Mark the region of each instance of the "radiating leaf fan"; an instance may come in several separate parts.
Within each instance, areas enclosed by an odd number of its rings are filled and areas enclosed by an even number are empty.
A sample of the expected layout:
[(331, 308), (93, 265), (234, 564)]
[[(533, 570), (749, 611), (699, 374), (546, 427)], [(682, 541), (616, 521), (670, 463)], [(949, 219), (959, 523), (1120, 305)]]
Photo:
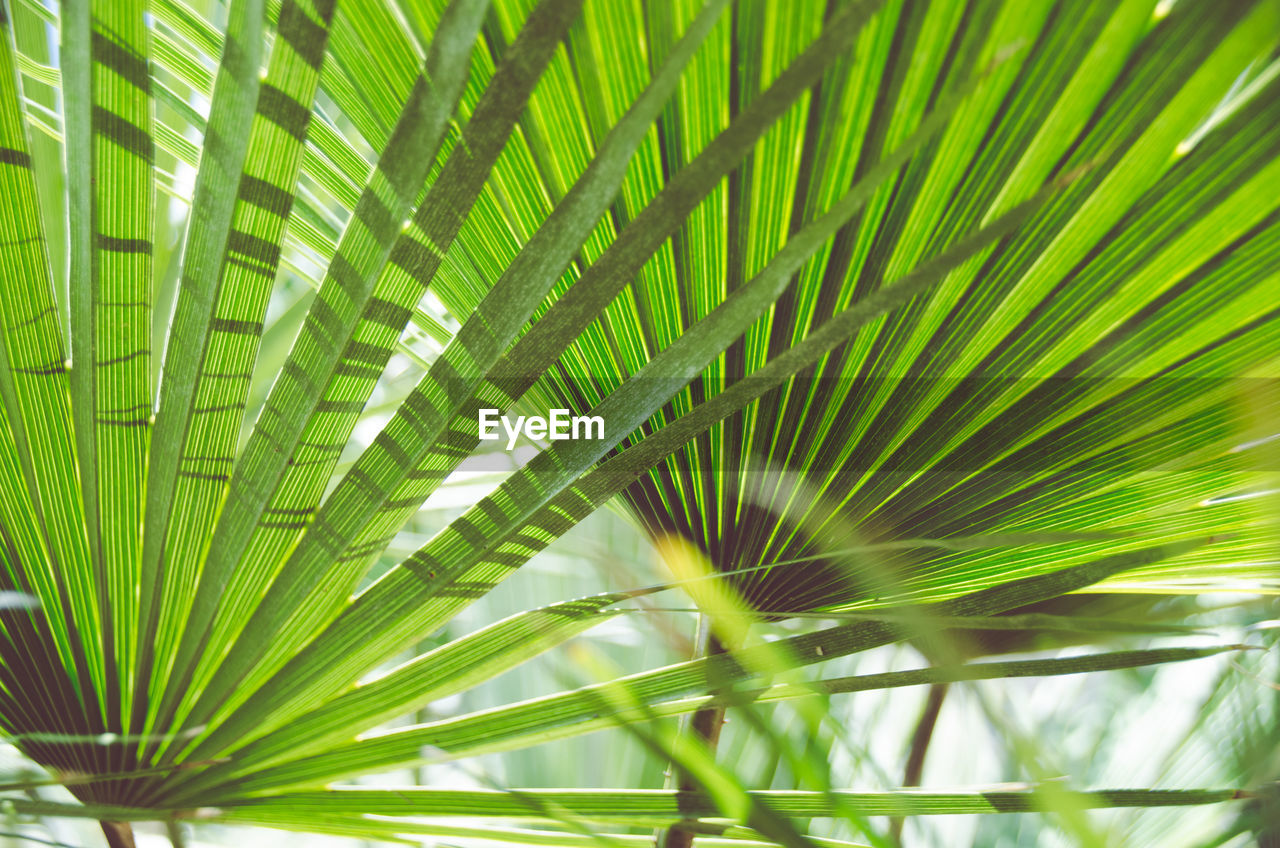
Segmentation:
[[(778, 843), (807, 844), (790, 818), (1052, 809), (1063, 790), (916, 796), (890, 792), (750, 795), (710, 759), (675, 759), (708, 793), (324, 789), (335, 780), (419, 762), (522, 747), (627, 721), (699, 711), (736, 680), (767, 701), (802, 697), (806, 687), (770, 688), (769, 663), (798, 667), (917, 636), (895, 620), (859, 618), (740, 652), (633, 674), (620, 701), (609, 683), (367, 737), (359, 735), (515, 666), (621, 612), (628, 590), (528, 611), (436, 648), (360, 686), (599, 507), (619, 496), (650, 532), (690, 539), (764, 617), (918, 604), (916, 615), (983, 630), (1002, 613), (1098, 585), (1107, 591), (1277, 590), (1277, 541), (1266, 493), (1273, 483), (1280, 267), (1280, 9), (1272, 2), (911, 2), (907, 0), (429, 0), (232, 0), (197, 11), (181, 1), (3, 0), (0, 82), (0, 731), (75, 793), (84, 807), (16, 797), (16, 811), (99, 818), (112, 844), (130, 844), (128, 820), (190, 815), (340, 834), (446, 833), (405, 815), (468, 814), (658, 826), (726, 814)], [(603, 418), (604, 439), (555, 441), (408, 558), (367, 582), (398, 530), (478, 446), (478, 410), (563, 407)], [(1100, 670), (1203, 656), (1221, 645), (992, 668), (988, 677)], [(1233, 790), (1071, 794), (1078, 807), (1217, 803)], [(379, 419), (368, 408), (397, 350), (421, 362), (420, 381)], [(964, 668), (888, 680), (814, 683), (833, 692), (973, 677)], [(270, 341), (300, 326), (286, 358)]]

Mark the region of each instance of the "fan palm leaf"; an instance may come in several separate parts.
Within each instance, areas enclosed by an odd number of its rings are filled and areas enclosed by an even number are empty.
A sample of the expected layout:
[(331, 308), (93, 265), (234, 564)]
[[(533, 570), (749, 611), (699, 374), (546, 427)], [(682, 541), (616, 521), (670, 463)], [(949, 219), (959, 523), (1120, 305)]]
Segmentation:
[[(1271, 2), (996, 3), (496, 0), (387, 4), (378, 0), (235, 0), (202, 13), (177, 0), (119, 3), (8, 1), (0, 11), (0, 592), (0, 729), (84, 804), (15, 800), (21, 811), (122, 821), (191, 815), (344, 834), (445, 833), (438, 825), (376, 819), (447, 813), (657, 826), (725, 814), (785, 844), (805, 844), (789, 817), (912, 815), (1219, 803), (1236, 790), (931, 794), (751, 792), (704, 753), (693, 762), (709, 791), (500, 792), (323, 790), (339, 779), (725, 705), (731, 684), (764, 701), (947, 681), (1095, 671), (1193, 659), (1237, 646), (1171, 648), (779, 684), (770, 675), (944, 629), (995, 630), (1001, 615), (1080, 591), (1276, 590), (1276, 534), (1265, 509), (1276, 395), (1280, 148), (1279, 16)], [(596, 509), (619, 497), (651, 534), (689, 540), (758, 615), (832, 614), (849, 620), (765, 645), (636, 673), (610, 682), (363, 738), (362, 733), (491, 678), (625, 610), (625, 601), (667, 588), (619, 591), (530, 610), (424, 652), (416, 646)], [(377, 571), (395, 534), (480, 444), (478, 413), (569, 408), (603, 420), (603, 438), (552, 442), (412, 555)], [(407, 353), (418, 382), (378, 419), (368, 413), (397, 353)], [(281, 311), (302, 316), (286, 357), (272, 350)], [(106, 824), (108, 839), (126, 845), (128, 826)]]

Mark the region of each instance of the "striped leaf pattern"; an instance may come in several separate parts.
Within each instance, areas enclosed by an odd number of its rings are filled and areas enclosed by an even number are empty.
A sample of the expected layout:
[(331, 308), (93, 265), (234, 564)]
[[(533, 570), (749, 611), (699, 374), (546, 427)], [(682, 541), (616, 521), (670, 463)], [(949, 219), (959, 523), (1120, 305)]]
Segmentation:
[[(977, 249), (1007, 233), (1025, 218), (1025, 207), (969, 239), (890, 288), (846, 311), (778, 360), (632, 449), (588, 473), (588, 469), (607, 450), (591, 440), (550, 447), (428, 543), (358, 596), (340, 618), (259, 690), (258, 698), (277, 700), (272, 709), (282, 723), (319, 691), (352, 679), (359, 669), (406, 647), (416, 633), (433, 631), (466, 604), (485, 593), (549, 544), (641, 476), (666, 454), (829, 350), (855, 327), (899, 305), (936, 282), (943, 273)], [(606, 422), (605, 445), (620, 438), (669, 397), (671, 384), (653, 374), (694, 373), (742, 332), (777, 296), (798, 265), (859, 205), (849, 202), (798, 236), (760, 276), (728, 298), (719, 310), (653, 360), (595, 410)], [(258, 732), (238, 727), (233, 716), (219, 730), (226, 734)], [(395, 626), (381, 626), (376, 638), (369, 638), (374, 621), (384, 621), (392, 611)]]
[[(652, 432), (785, 350), (838, 309), (929, 256), (945, 243), (1022, 201), (1048, 178), (1069, 178), (1074, 184), (1008, 248), (972, 257), (938, 292), (868, 329), (795, 381), (703, 436), (629, 490), (626, 498), (652, 531), (692, 537), (725, 572), (806, 558), (806, 567), (753, 572), (740, 586), (759, 607), (784, 611), (860, 600), (867, 592), (817, 554), (846, 525), (874, 534), (936, 538), (996, 525), (1050, 526), (1092, 515), (1086, 504), (1107, 503), (1110, 525), (1142, 536), (1195, 531), (1216, 520), (1184, 486), (1197, 462), (1242, 440), (1228, 427), (1214, 447), (1194, 456), (1176, 446), (1237, 416), (1244, 395), (1261, 410), (1275, 400), (1266, 384), (1230, 381), (1237, 365), (1273, 362), (1273, 314), (1254, 294), (1275, 280), (1248, 257), (1267, 250), (1273, 205), (1253, 193), (1274, 180), (1275, 150), (1260, 134), (1274, 124), (1274, 96), (1222, 104), (1219, 145), (1189, 145), (1207, 119), (1208, 89), (1273, 87), (1271, 74), (1253, 74), (1243, 56), (1266, 54), (1268, 9), (1233, 7), (1230, 16), (1202, 6), (1151, 28), (1153, 4), (1081, 4), (1079, 17), (1041, 7), (1031, 16), (990, 7), (965, 21), (951, 8), (902, 10), (895, 37), (954, 45), (956, 61), (989, 79), (924, 156), (881, 189), (864, 214), (819, 253), (769, 316), (647, 426)], [(822, 87), (796, 187), (782, 191), (768, 174), (793, 158), (786, 144), (729, 180), (726, 216), (716, 220), (723, 249), (698, 249), (698, 261), (646, 268), (650, 282), (612, 310), (533, 392), (531, 405), (589, 409), (700, 316), (689, 280), (708, 276), (703, 256), (725, 255), (728, 291), (771, 251), (768, 233), (792, 233), (833, 201), (829, 189), (871, 168), (876, 153), (823, 135), (851, 128), (832, 116), (854, 113), (867, 123), (859, 141), (889, 145), (911, 131), (924, 112), (857, 103), (862, 76)], [(913, 555), (899, 556), (893, 570), (914, 575), (901, 592), (933, 593), (972, 569), (994, 576), (1012, 567), (1005, 554)], [(1200, 343), (1166, 345), (1163, 358), (1147, 342), (1180, 326), (1206, 298), (1220, 305), (1222, 318), (1195, 323)], [(1213, 573), (1223, 574), (1222, 556), (1238, 560), (1244, 573), (1268, 545), (1266, 523), (1256, 523), (1230, 554), (1214, 553)], [(890, 94), (918, 88), (925, 48), (880, 82)], [(1141, 468), (1181, 472), (1149, 481), (1152, 498), (1098, 493), (1132, 478)], [(1245, 453), (1216, 466), (1243, 488), (1257, 483), (1259, 457)], [(1191, 50), (1203, 64), (1192, 78), (1169, 73), (1171, 57)], [(820, 469), (804, 496), (779, 481), (795, 469)], [(1064, 548), (1047, 548), (1015, 563), (1034, 569), (1064, 556)], [(728, 87), (754, 92), (759, 68), (735, 82), (727, 66)], [(1051, 104), (1045, 127), (1017, 117)], [(1002, 424), (1013, 416), (1025, 441), (1011, 444)], [(458, 284), (445, 292), (467, 309), (469, 290)], [(1128, 67), (1118, 62), (1117, 47), (1136, 51)], [(741, 27), (768, 19), (766, 14), (743, 13)], [(776, 216), (790, 215), (766, 227), (750, 216)], [(735, 248), (730, 237), (750, 232), (752, 242)], [(1044, 40), (1031, 57), (1016, 46)]]
[[(714, 21), (724, 3), (715, 2), (705, 8), (702, 28), (694, 27), (684, 53), (676, 56), (605, 143), (587, 172), (522, 255), (504, 275), (406, 401), (399, 433), (389, 430), (374, 441), (372, 461), (353, 469), (347, 477), (350, 486), (337, 488), (316, 523), (285, 566), (287, 571), (257, 615), (255, 632), (278, 633), (286, 615), (292, 618), (293, 630), (278, 637), (270, 647), (274, 655), (258, 665), (257, 682), (265, 682), (300, 646), (299, 635), (312, 636), (342, 608), (331, 600), (321, 606), (306, 596), (310, 587), (319, 577), (350, 588), (360, 574), (351, 567), (361, 565), (360, 559), (344, 560), (342, 533), (370, 511), (371, 493), (391, 490), (374, 475), (403, 472), (411, 454), (438, 438), (449, 422), (469, 420), (475, 413), (462, 405), (569, 262), (574, 246), (585, 236), (621, 180), (628, 159), (678, 77), (685, 57), (696, 49), (700, 36)], [(321, 572), (337, 558), (341, 570), (334, 575)], [(424, 209), (432, 202), (432, 193), (428, 193)], [(452, 176), (447, 168), (439, 180)], [(387, 458), (400, 458), (388, 467)], [(252, 646), (260, 655), (263, 645)], [(235, 704), (234, 695), (223, 702)], [(239, 676), (233, 664), (232, 679)], [(229, 662), (240, 658), (233, 652)]]
[(104, 655), (116, 671), (105, 679), (107, 708), (129, 710), (136, 653), (136, 619), (146, 458), (153, 417), (150, 338), (154, 204), (152, 171), (155, 160), (148, 31), (134, 6), (115, 3), (91, 10), (86, 3), (73, 3), (64, 8), (64, 39), (69, 211), (71, 218), (70, 288), (72, 357), (71, 388), (91, 555), (93, 560)]
[(637, 221), (633, 222), (568, 291), (494, 367), (465, 414), (456, 416), (447, 437), (434, 444), (413, 436), (410, 417), (433, 385), (425, 380), (410, 397), (401, 414), (386, 430), (386, 438), (398, 444), (404, 457), (380, 457), (370, 451), (352, 473), (360, 473), (363, 467), (386, 466), (388, 458), (399, 467), (400, 482), (385, 493), (380, 511), (348, 545), (343, 557), (367, 561), (378, 554), (411, 513), (480, 441), (476, 411), (482, 407), (510, 408), (532, 385), (537, 376), (552, 366), (568, 339), (576, 338), (622, 289), (674, 228), (739, 160), (766, 129), (821, 72), (826, 60), (854, 37), (863, 18), (862, 10), (853, 6), (824, 36), (753, 111), (731, 127), (652, 201)]
[[(335, 9), (328, 2), (312, 7), (290, 1), (282, 6), (277, 41), (261, 83), (247, 49), (227, 45), (261, 40), (255, 32), (225, 42), (224, 65), (229, 99), (234, 98), (245, 139), (227, 162), (201, 172), (210, 174), (209, 193), (223, 195), (219, 182), (238, 179), (238, 189), (218, 215), (209, 215), (210, 242), (221, 240), (221, 257), (195, 266), (195, 274), (221, 267), (216, 287), (188, 277), (180, 291), (194, 293), (188, 301), (179, 300), (173, 345), (175, 379), (187, 381), (187, 410), (178, 405), (184, 395), (174, 391), (174, 422), (185, 421), (186, 437), (182, 454), (171, 459), (172, 501), (178, 508), (169, 511), (164, 490), (153, 484), (154, 508), (165, 516), (157, 521), (155, 558), (163, 552), (166, 595), (158, 607), (167, 618), (158, 621), (157, 633), (172, 637), (184, 630), (176, 625), (188, 615), (209, 530), (227, 489), (269, 297), (275, 281), (283, 237), (292, 205), (323, 59), (328, 25)], [(177, 645), (160, 645), (156, 655), (164, 664), (155, 669), (157, 680), (190, 659), (188, 655), (173, 656)], [(202, 357), (192, 356), (195, 328), (203, 328), (205, 343)], [(261, 17), (261, 9), (243, 9), (249, 21)], [(181, 333), (182, 319), (189, 316), (192, 332)], [(161, 549), (159, 538), (168, 523), (168, 540)], [(163, 693), (155, 691), (151, 701), (156, 704)]]
[(0, 449), (3, 453), (5, 589), (25, 591), (38, 598), (47, 615), (19, 623), (6, 636), (34, 656), (58, 657), (87, 697), (104, 679), (99, 613), (94, 610), (95, 584), (88, 555), (84, 508), (75, 475), (73, 434), (66, 351), (56, 303), (43, 223), (40, 217), (28, 131), (24, 120), (11, 24), (6, 14), (0, 48), (0, 202), (4, 238), (0, 245), (0, 310), (4, 323), (0, 343), (0, 386), (5, 408)]
[[(839, 792), (815, 770), (816, 792), (756, 793), (703, 742), (671, 734), (664, 718), (785, 702), (820, 727), (826, 698), (904, 686), (1114, 671), (1215, 657), (1241, 646), (1200, 643), (829, 677), (823, 661), (961, 631), (1178, 638), (1163, 622), (1107, 629), (1081, 592), (1277, 591), (1275, 519), (1266, 512), (1280, 372), (1280, 199), (1280, 11), (1268, 0), (973, 0), (235, 0), (206, 12), (178, 0), (0, 0), (0, 734), (52, 774), (4, 793), (65, 781), (83, 806), (18, 797), (18, 813), (98, 817), (111, 845), (128, 844), (128, 821), (188, 815), (350, 836), (499, 834), (421, 818), (463, 814), (560, 822), (564, 832), (505, 829), (499, 840), (574, 845), (612, 827), (719, 827), (706, 846), (812, 845), (801, 819), (841, 815), (878, 840), (871, 817), (1249, 802), (1233, 789), (1075, 793), (1054, 786), (972, 793)], [(461, 613), (610, 501), (628, 511), (655, 541), (678, 536), (723, 575), (707, 579), (768, 625), (790, 617), (780, 638), (490, 708), (447, 714), (452, 699), (678, 587), (627, 588), (535, 608), (459, 635)], [(334, 781), (575, 737), (619, 725), (694, 790), (512, 791), (330, 789)], [(406, 524), (480, 449), (479, 409), (541, 414), (558, 407), (603, 419), (603, 439), (539, 443), (532, 457), (398, 563), (386, 554)], [(430, 706), (447, 712), (406, 728), (402, 720)]]
[[(272, 572), (261, 569), (234, 569), (237, 562), (274, 562), (294, 538), (319, 495), (345, 438), (341, 428), (364, 403), (359, 400), (324, 400), (324, 390), (340, 365), (347, 340), (371, 300), (379, 269), (385, 264), (433, 160), (465, 77), (465, 60), (485, 4), (476, 0), (458, 0), (440, 27), (431, 57), (410, 91), (403, 114), (363, 192), (296, 344), (236, 466), (210, 547), (198, 593), (207, 598), (185, 632), (189, 644), (198, 645), (207, 637), (222, 641), (233, 639), (244, 625), (246, 608), (234, 602), (218, 607), (218, 599), (259, 599)], [(191, 683), (196, 692), (209, 683), (215, 658), (206, 654)]]

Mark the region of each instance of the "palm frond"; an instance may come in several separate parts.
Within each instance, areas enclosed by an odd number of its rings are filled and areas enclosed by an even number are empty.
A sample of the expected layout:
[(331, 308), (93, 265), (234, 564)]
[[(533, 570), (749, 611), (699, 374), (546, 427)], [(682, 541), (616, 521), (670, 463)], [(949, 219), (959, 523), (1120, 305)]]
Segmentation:
[[(1199, 635), (1181, 620), (1146, 620), (1155, 596), (1205, 590), (1276, 592), (1275, 416), (1280, 411), (1280, 13), (1268, 2), (908, 2), (908, 0), (235, 0), (197, 10), (180, 0), (0, 4), (0, 731), (83, 804), (18, 797), (14, 809), (34, 815), (93, 817), (116, 839), (136, 820), (194, 815), (230, 822), (379, 837), (493, 835), (521, 844), (633, 842), (625, 827), (676, 827), (708, 845), (849, 845), (811, 837), (806, 819), (840, 817), (881, 846), (869, 817), (1058, 811), (1081, 840), (1097, 836), (1084, 810), (1243, 802), (1240, 828), (1266, 804), (1233, 779), (1268, 780), (1266, 759), (1219, 771), (1220, 790), (1075, 791), (1048, 784), (994, 792), (846, 792), (747, 704), (790, 704), (814, 739), (830, 732), (824, 698), (930, 684), (1106, 672), (1219, 656), (1243, 646)], [(523, 665), (597, 626), (635, 619), (625, 602), (686, 589), (721, 621), (736, 615), (731, 650), (408, 725), (386, 726)], [(706, 557), (712, 574), (647, 588), (608, 592), (531, 608), (465, 634), (423, 643), (599, 508), (620, 503), (654, 540)], [(690, 790), (328, 790), (330, 782), (422, 763), (504, 752), (621, 725), (659, 756), (671, 745)], [(738, 709), (796, 775), (796, 789), (763, 793), (666, 719), (726, 707)], [(537, 443), (525, 464), (483, 446), (478, 414), (564, 410), (599, 417), (601, 438)], [(503, 482), (397, 563), (386, 551), (451, 474), (501, 458)], [(810, 666), (908, 643), (932, 668), (844, 672)], [(1122, 650), (969, 663), (963, 659), (1044, 646), (1138, 641)], [(424, 820), (459, 815), (554, 821), (566, 834)], [(1205, 716), (1244, 714), (1224, 681)], [(733, 609), (706, 607), (701, 585)]]

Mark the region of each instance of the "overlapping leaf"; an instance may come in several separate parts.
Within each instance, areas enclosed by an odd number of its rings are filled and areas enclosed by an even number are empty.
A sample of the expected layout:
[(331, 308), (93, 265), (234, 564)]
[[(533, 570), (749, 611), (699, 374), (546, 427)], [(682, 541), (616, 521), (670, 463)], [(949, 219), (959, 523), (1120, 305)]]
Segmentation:
[[(1109, 581), (1110, 590), (1276, 586), (1276, 537), (1260, 495), (1271, 483), (1280, 322), (1268, 295), (1280, 278), (1280, 83), (1274, 3), (1140, 0), (1013, 3), (511, 0), (411, 3), (236, 0), (223, 31), (178, 0), (140, 4), (15, 2), (4, 9), (0, 85), (0, 592), (24, 602), (0, 606), (0, 727), (94, 804), (78, 813), (123, 821), (218, 802), (222, 819), (341, 833), (438, 832), (404, 817), (446, 812), (651, 826), (729, 813), (788, 845), (805, 841), (784, 817), (942, 814), (1217, 802), (1238, 797), (1222, 792), (882, 794), (474, 793), (295, 792), (363, 772), (502, 749), (747, 698), (768, 701), (943, 681), (1106, 670), (1195, 658), (1219, 648), (1171, 648), (774, 684), (765, 654), (793, 669), (948, 627), (994, 628), (993, 615)], [(747, 650), (656, 669), (607, 683), (356, 739), (379, 724), (494, 676), (620, 612), (624, 592), (532, 610), (430, 650), (372, 681), (356, 682), (414, 645), (618, 494), (651, 532), (690, 539), (763, 616), (837, 609), (849, 622)], [(365, 589), (359, 585), (404, 522), (476, 446), (479, 407), (591, 410), (605, 418), (604, 440), (553, 444), (419, 550)], [(334, 478), (388, 365), (416, 326), (440, 343), (420, 382), (342, 478)], [(274, 295), (305, 277), (318, 289), (270, 391), (254, 384)], [(179, 274), (160, 239), (190, 167), (197, 168)], [(157, 398), (151, 339), (167, 340)], [(850, 608), (929, 602), (860, 618)], [(154, 304), (174, 279), (174, 315)], [(725, 777), (703, 751), (707, 781)]]

